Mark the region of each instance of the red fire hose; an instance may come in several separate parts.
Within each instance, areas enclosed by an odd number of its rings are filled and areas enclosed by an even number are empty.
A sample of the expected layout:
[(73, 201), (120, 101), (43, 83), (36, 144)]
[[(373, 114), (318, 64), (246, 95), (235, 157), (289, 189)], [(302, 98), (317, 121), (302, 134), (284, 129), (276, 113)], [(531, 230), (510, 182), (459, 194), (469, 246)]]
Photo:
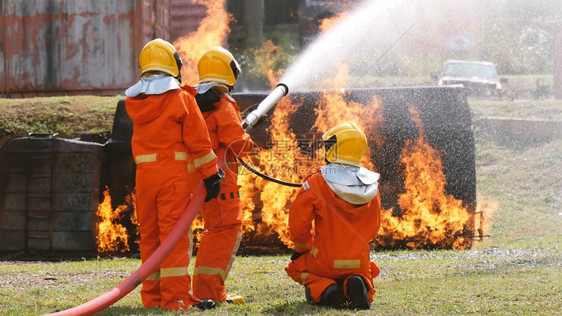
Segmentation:
[[(157, 268), (160, 264), (168, 255), (175, 246), (179, 240), (187, 231), (191, 226), (191, 224), (203, 202), (206, 196), (206, 189), (202, 181), (196, 189), (193, 197), (183, 213), (177, 224), (156, 251), (133, 273), (129, 277), (109, 291), (92, 300), (80, 305), (67, 310), (53, 313), (47, 315), (91, 315), (108, 307), (119, 300), (141, 284), (144, 279)], [(217, 164), (219, 168), (224, 164), (225, 150), (221, 147), (217, 152), (218, 162)]]

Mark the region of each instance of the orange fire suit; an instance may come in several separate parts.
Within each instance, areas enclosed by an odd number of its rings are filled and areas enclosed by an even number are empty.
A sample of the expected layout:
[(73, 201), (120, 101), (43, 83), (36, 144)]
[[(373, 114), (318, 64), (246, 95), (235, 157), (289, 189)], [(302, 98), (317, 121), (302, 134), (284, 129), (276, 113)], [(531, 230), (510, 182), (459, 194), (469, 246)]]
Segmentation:
[(370, 261), (369, 242), (376, 237), (380, 226), (380, 192), (368, 203), (360, 205), (354, 205), (343, 200), (332, 191), (323, 178), (321, 174), (313, 174), (306, 180), (290, 208), (289, 220), (290, 238), (294, 242), (296, 251), (303, 254), (295, 260), (291, 261), (285, 269), (288, 275), (295, 281), (304, 285), (309, 292), (314, 302), (318, 303), (321, 299), (322, 292), (332, 284), (338, 284), (343, 290), (346, 297), (347, 279), (353, 275), (359, 275), (364, 279), (368, 289), (368, 299), (372, 302), (375, 291), (372, 280), (379, 274), (379, 269), (374, 263)]
[[(196, 297), (203, 299), (211, 299), (216, 302), (224, 301), (227, 296), (225, 285), (225, 280), (234, 261), (241, 239), (242, 212), (240, 205), (239, 185), (237, 184), (238, 174), (238, 168), (237, 157), (244, 157), (254, 148), (249, 134), (245, 133), (241, 124), (242, 120), (236, 101), (229, 94), (222, 94), (219, 102), (215, 103), (215, 109), (203, 113), (215, 152), (219, 146), (227, 148), (225, 160), (225, 177), (221, 182), (220, 192), (217, 198), (203, 204), (201, 210), (205, 231), (200, 241), (193, 276), (193, 290)], [(201, 180), (196, 177), (191, 177), (198, 182), (192, 183), (192, 188)]]
[[(181, 89), (174, 89), (161, 94), (147, 95), (141, 94), (132, 98), (128, 96), (125, 102), (127, 112), (133, 121), (132, 152), (137, 165), (136, 178), (136, 207), (139, 225), (141, 261), (146, 261), (155, 251), (175, 226), (191, 198), (188, 180), (187, 155), (195, 160), (195, 168), (201, 178), (206, 178), (218, 172), (217, 162), (203, 118), (192, 95)], [(143, 283), (141, 294), (144, 307), (160, 307), (164, 309), (186, 309), (200, 301), (191, 294), (191, 279), (188, 273), (191, 250), (191, 238), (186, 234), (162, 263)]]

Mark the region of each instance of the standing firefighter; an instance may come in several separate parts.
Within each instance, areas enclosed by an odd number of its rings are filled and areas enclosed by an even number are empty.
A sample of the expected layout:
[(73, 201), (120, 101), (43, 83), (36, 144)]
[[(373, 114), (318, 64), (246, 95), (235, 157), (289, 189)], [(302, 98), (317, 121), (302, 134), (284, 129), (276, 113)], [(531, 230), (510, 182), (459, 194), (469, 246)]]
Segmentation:
[[(145, 262), (155, 251), (175, 226), (191, 198), (188, 180), (187, 156), (193, 157), (194, 166), (207, 188), (207, 200), (215, 198), (220, 190), (220, 181), (223, 176), (222, 170), (217, 168), (217, 161), (204, 120), (192, 95), (179, 87), (179, 76), (182, 63), (177, 52), (171, 44), (161, 39), (155, 39), (146, 44), (140, 53), (139, 62), (141, 78), (137, 83), (126, 90), (126, 109), (133, 122), (132, 151), (137, 166), (136, 177), (136, 207), (139, 223), (141, 260)], [(141, 294), (143, 305), (147, 308), (159, 307), (164, 309), (179, 310), (187, 309), (193, 305), (203, 308), (214, 307), (214, 302), (206, 301), (202, 302), (190, 293), (191, 279), (188, 272), (191, 244), (191, 240), (186, 233), (168, 256), (162, 262), (158, 270), (153, 271), (143, 283)]]
[(366, 136), (353, 122), (347, 122), (331, 128), (322, 136), (326, 151), (325, 158), (327, 165), (320, 167), (321, 173), (309, 175), (290, 208), (289, 221), (290, 237), (295, 245), (291, 261), (285, 269), (288, 275), (294, 280), (304, 285), (307, 299), (314, 304), (336, 307), (345, 306), (354, 309), (369, 309), (375, 292), (372, 280), (379, 274), (379, 268), (370, 260), (369, 242), (375, 238), (380, 226), (380, 194), (378, 190), (379, 174), (360, 167), (360, 161), (367, 148)]
[(238, 170), (237, 157), (242, 157), (252, 150), (253, 144), (250, 138), (241, 125), (242, 121), (239, 108), (236, 102), (229, 94), (233, 87), (240, 72), (240, 68), (237, 62), (229, 51), (221, 47), (215, 47), (203, 54), (198, 63), (198, 68), (200, 83), (196, 86), (197, 92), (196, 97), (197, 103), (205, 119), (214, 151), (220, 146), (226, 148), (225, 167), (225, 177), (221, 184), (220, 193), (217, 198), (205, 203), (201, 210), (205, 230), (200, 241), (196, 259), (193, 280), (194, 295), (199, 298), (210, 299), (216, 302), (226, 301), (233, 303), (245, 303), (240, 295), (228, 295), (225, 288), (225, 280), (234, 261), (241, 238), (242, 214), (240, 204), (239, 185), (237, 184)]

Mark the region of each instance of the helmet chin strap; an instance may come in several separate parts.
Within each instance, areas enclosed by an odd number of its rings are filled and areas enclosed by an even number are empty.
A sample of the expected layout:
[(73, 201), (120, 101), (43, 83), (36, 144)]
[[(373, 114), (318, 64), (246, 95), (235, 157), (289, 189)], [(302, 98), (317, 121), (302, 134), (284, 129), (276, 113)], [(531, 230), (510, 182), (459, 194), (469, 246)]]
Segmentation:
[(179, 53), (177, 51), (173, 54), (176, 64), (176, 65), (178, 69), (178, 75), (174, 78), (180, 83), (182, 82), (181, 75), (181, 70), (183, 63), (180, 56), (179, 57)]

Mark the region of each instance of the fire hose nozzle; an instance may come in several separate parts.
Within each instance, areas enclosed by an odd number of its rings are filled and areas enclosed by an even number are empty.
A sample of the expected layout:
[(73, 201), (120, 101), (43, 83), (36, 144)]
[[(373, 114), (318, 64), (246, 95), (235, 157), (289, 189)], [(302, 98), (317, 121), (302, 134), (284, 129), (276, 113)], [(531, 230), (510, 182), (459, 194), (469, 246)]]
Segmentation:
[(288, 94), (289, 90), (288, 86), (287, 85), (283, 83), (279, 83), (276, 87), (276, 89), (279, 88), (283, 88), (284, 90), (284, 95), (282, 96), (286, 96)]
[(289, 89), (288, 86), (280, 82), (265, 99), (261, 101), (256, 109), (248, 114), (243, 122), (243, 126), (246, 132), (253, 127), (260, 118), (271, 110), (276, 103), (284, 96), (288, 94)]

